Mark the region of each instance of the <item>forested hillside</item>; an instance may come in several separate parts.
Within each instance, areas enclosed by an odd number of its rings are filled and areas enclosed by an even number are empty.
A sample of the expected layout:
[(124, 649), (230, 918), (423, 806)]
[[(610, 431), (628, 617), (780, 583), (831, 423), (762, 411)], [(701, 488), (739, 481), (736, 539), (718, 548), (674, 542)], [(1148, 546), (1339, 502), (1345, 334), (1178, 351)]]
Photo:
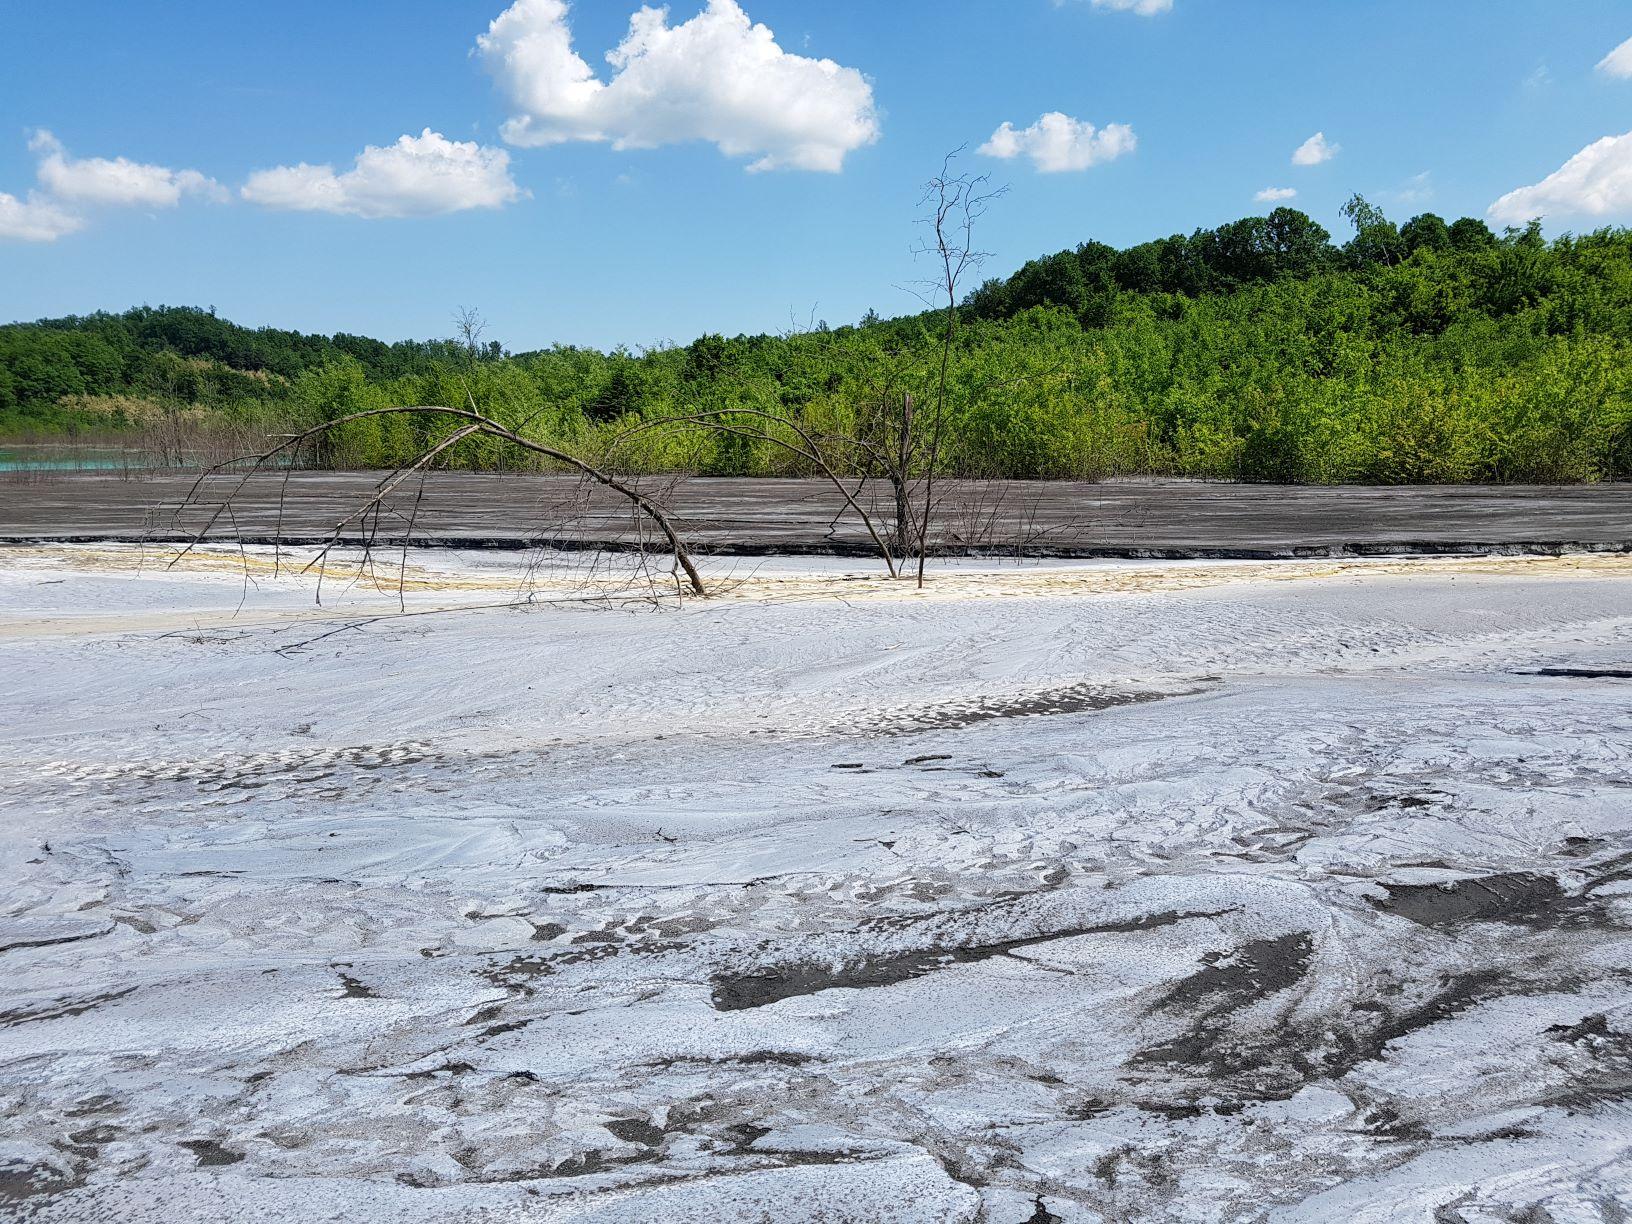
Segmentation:
[[(1035, 261), (966, 295), (955, 334), (944, 463), (957, 474), (1049, 478), (1154, 473), (1303, 482), (1576, 481), (1632, 478), (1632, 232), (1614, 229), (1547, 242), (1537, 227), (1496, 236), (1481, 221), (1421, 215), (1398, 227), (1358, 196), (1345, 210), (1355, 232), (1342, 246), (1310, 218), (1292, 209), (1121, 250), (1094, 241)], [(629, 466), (720, 474), (799, 473), (799, 461), (784, 450), (727, 433), (661, 427), (663, 420), (721, 406), (756, 407), (817, 426), (852, 420), (880, 398), (914, 393), (933, 372), (944, 320), (933, 313), (784, 335), (715, 337), (639, 354), (564, 347), (510, 354), (498, 343), (403, 343), (241, 328), (200, 309), (144, 309), (0, 327), (0, 437), (122, 430), (136, 438), (162, 420), (254, 432), (395, 403), (463, 403), (468, 390), (488, 412), (530, 433), (595, 455), (614, 445)], [(347, 427), (324, 454), (328, 463), (376, 467), (408, 458), (424, 439), (412, 421), (396, 418)], [(512, 458), (475, 441), (449, 454), (453, 464), (499, 467)]]

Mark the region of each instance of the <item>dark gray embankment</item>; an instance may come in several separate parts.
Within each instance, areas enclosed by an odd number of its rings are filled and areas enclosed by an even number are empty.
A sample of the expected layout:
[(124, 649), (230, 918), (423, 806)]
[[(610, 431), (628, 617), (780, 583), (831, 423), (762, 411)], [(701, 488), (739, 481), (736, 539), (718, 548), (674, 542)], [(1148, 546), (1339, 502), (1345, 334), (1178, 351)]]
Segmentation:
[[(1238, 558), (1632, 551), (1632, 484), (1561, 486), (1288, 487), (1173, 480), (1122, 480), (1099, 483), (958, 482), (946, 485), (940, 520), (951, 552), (1049, 557)], [(374, 542), (401, 545), (412, 521), (411, 543), (417, 546), (512, 549), (548, 544), (563, 548), (630, 547), (640, 538), (626, 501), (566, 476), (435, 472), (416, 501), (417, 484), (405, 484), (372, 531)], [(133, 479), (96, 472), (0, 479), (0, 543), (183, 541), (202, 531), (239, 478), (213, 478), (196, 504), (181, 510), (194, 478), (165, 472)], [(812, 480), (649, 479), (641, 483), (648, 492), (664, 491), (672, 513), (700, 553), (865, 555), (869, 540), (829, 484)], [(381, 473), (300, 472), (256, 477), (233, 496), (230, 512), (220, 512), (205, 538), (254, 544), (317, 542), (368, 498)], [(355, 522), (341, 534), (360, 543), (367, 533)]]

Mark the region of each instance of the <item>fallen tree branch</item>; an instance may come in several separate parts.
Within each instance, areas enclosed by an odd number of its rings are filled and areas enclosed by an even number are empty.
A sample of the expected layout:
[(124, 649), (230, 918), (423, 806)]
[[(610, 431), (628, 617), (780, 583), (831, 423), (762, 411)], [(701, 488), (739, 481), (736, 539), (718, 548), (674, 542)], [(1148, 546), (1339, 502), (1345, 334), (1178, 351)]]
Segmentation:
[(177, 516), (192, 506), (210, 505), (199, 496), (209, 480), (227, 469), (247, 462), (252, 465), (207, 521), (169, 565), (174, 567), (205, 539), (251, 478), (263, 471), (274, 460), (339, 427), (358, 420), (401, 415), (427, 415), (466, 422), (464, 426), (381, 483), (374, 496), (330, 531), (330, 541), (312, 564), (319, 564), (339, 541), (339, 534), (347, 524), (378, 508), (384, 497), (406, 477), (464, 438), (479, 434), (490, 436), (564, 464), (630, 501), (663, 535), (694, 595), (707, 598), (709, 591), (683, 539), (663, 508), (630, 484), (568, 452), (523, 436), (473, 408), (465, 409), (431, 405), (368, 409), (344, 415), (289, 435), (268, 450), (212, 466), (198, 476), (177, 511)]

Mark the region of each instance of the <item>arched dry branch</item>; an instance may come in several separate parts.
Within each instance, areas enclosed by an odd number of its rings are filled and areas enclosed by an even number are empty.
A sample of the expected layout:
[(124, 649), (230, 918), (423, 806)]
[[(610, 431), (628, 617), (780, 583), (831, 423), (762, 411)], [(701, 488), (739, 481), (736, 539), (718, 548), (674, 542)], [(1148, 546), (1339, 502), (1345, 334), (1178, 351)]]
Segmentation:
[(398, 415), (426, 415), (462, 424), (455, 431), (382, 480), (371, 496), (330, 530), (327, 543), (313, 564), (318, 564), (339, 541), (341, 532), (349, 525), (379, 511), (386, 498), (404, 479), (425, 467), (458, 442), (475, 435), (490, 436), (567, 465), (589, 479), (624, 497), (658, 529), (687, 579), (692, 594), (706, 598), (709, 591), (685, 543), (667, 513), (656, 502), (615, 475), (605, 471), (568, 452), (521, 435), (473, 408), (464, 409), (441, 406), (403, 406), (359, 411), (326, 421), (296, 434), (287, 435), (270, 449), (208, 468), (195, 481), (179, 509), (201, 504), (199, 495), (209, 478), (248, 462), (250, 466), (233, 489), (216, 507), (215, 512), (170, 564), (175, 565), (206, 537), (248, 482), (281, 456), (296, 454), (304, 444), (352, 421)]

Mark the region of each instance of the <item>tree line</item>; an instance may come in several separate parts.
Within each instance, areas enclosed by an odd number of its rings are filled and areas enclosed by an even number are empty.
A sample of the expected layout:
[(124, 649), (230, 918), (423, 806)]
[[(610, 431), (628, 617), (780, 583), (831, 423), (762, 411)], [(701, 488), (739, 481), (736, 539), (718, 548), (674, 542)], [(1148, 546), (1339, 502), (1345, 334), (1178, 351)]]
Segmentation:
[[(1400, 225), (1358, 196), (1344, 210), (1353, 233), (1343, 242), (1292, 208), (1123, 249), (1094, 241), (1028, 262), (1009, 278), (988, 280), (963, 297), (949, 363), (930, 362), (944, 335), (934, 312), (777, 335), (714, 336), (637, 353), (561, 346), (520, 354), (478, 339), (399, 343), (239, 327), (206, 310), (158, 307), (0, 327), (0, 434), (132, 428), (156, 412), (288, 428), (391, 405), (476, 403), (505, 427), (579, 455), (612, 455), (629, 470), (812, 475), (794, 447), (740, 431), (665, 429), (662, 425), (731, 409), (838, 433), (891, 397), (930, 394), (923, 381), (933, 363), (946, 413), (939, 461), (947, 474), (1017, 478), (1096, 478), (1129, 473), (1322, 483), (1361, 482), (1581, 481), (1632, 478), (1632, 232), (1617, 228), (1547, 240), (1537, 226), (1495, 234), (1481, 220), (1419, 215)], [(365, 418), (327, 435), (322, 461), (336, 466), (391, 467), (424, 447), (423, 422), (391, 416)], [(525, 462), (479, 435), (448, 449), (442, 461), (475, 469)]]

